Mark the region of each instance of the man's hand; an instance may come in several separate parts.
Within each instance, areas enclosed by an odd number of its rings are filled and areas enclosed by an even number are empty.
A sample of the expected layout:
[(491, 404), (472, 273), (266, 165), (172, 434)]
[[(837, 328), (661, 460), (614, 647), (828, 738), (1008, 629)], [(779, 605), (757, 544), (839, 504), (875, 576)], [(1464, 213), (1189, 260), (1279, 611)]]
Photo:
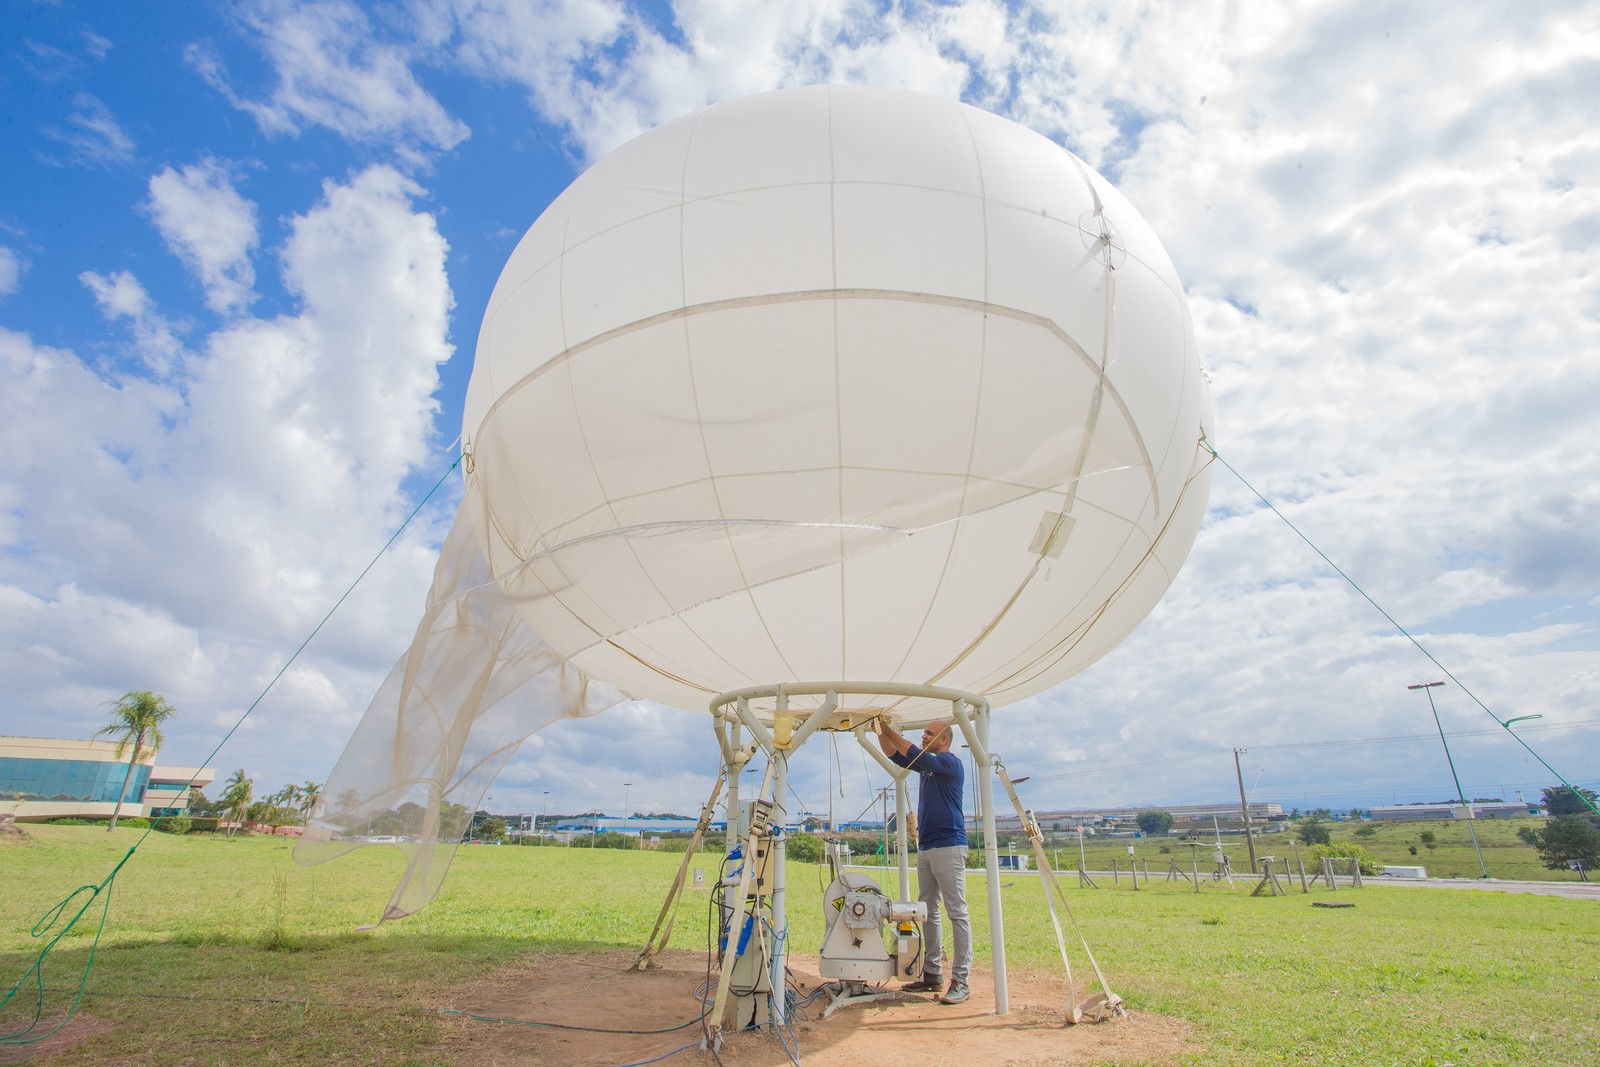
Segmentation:
[(889, 724), (885, 717), (880, 716), (873, 720), (880, 746), (886, 755), (905, 755), (909, 752), (910, 744), (904, 737)]

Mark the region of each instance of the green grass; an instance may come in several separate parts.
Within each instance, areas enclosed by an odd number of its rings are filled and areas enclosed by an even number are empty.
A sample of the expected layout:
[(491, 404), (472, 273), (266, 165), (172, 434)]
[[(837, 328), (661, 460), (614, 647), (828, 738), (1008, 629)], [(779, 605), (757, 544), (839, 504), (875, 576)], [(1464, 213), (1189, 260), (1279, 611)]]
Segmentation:
[[(151, 834), (120, 875), (82, 1014), (111, 1024), (105, 1032), (46, 1061), (51, 1064), (146, 1063), (445, 1063), (437, 1007), (450, 1006), (450, 990), (533, 952), (641, 947), (680, 856), (587, 849), (464, 848), (436, 903), (411, 918), (360, 934), (353, 928), (379, 914), (403, 860), (396, 849), (369, 849), (316, 868), (297, 867), (280, 839), (177, 838)], [(1300, 1064), (1593, 1065), (1600, 1055), (1600, 903), (1490, 892), (1401, 888), (1369, 882), (1361, 891), (1251, 899), (1245, 878), (1237, 887), (1161, 882), (1166, 860), (1149, 847), (1153, 881), (1136, 895), (1125, 876), (1117, 888), (1079, 889), (1069, 875), (1067, 897), (1113, 987), (1134, 1009), (1182, 1017), (1198, 1026), (1202, 1048), (1185, 1063), (1200, 1067)], [(77, 884), (100, 880), (136, 839), (136, 831), (40, 826), (29, 843), (0, 843), (0, 977), (8, 988), (37, 951), (28, 928)], [(1012, 969), (1060, 971), (1036, 878), (1009, 875), (1002, 892)], [(795, 863), (790, 868), (791, 945), (813, 953), (823, 934), (818, 869)], [(94, 928), (86, 923), (53, 952), (46, 983), (56, 989), (74, 985)], [(706, 895), (689, 892), (678, 918), (674, 947), (704, 946)], [(975, 878), (971, 898), (977, 951), (985, 961), (990, 949), (983, 883)], [(1354, 901), (1353, 909), (1312, 909), (1312, 900)], [(719, 856), (696, 860), (714, 879)], [(1073, 948), (1079, 982), (1089, 969)]]
[[(1534, 848), (1515, 837), (1517, 828), (1540, 826), (1535, 819), (1478, 820), (1470, 830), (1466, 822), (1453, 820), (1406, 822), (1345, 822), (1328, 824), (1334, 843), (1351, 841), (1363, 846), (1385, 865), (1425, 866), (1431, 878), (1478, 878), (1482, 872), (1470, 835), (1475, 828), (1490, 877), (1503, 880), (1578, 881), (1577, 875), (1568, 871), (1544, 868)], [(1147, 866), (1152, 879), (1165, 876), (1172, 860), (1176, 859), (1184, 871), (1190, 870), (1189, 847), (1174, 836), (1132, 839), (1138, 864)], [(1090, 870), (1109, 870), (1113, 860), (1123, 872), (1128, 868), (1127, 838), (1109, 840), (1090, 838), (1085, 842), (1084, 855)], [(1256, 833), (1256, 853), (1291, 859), (1291, 870), (1297, 849), (1302, 856), (1306, 850), (1294, 843), (1292, 832)], [(1223, 841), (1236, 874), (1245, 874), (1249, 864), (1243, 833), (1224, 835)], [(1076, 870), (1079, 852), (1076, 836), (1052, 841), (1048, 848), (1066, 870)], [(1209, 875), (1214, 838), (1205, 833), (1200, 838), (1199, 872)], [(1421, 842), (1423, 832), (1431, 832), (1435, 838), (1433, 849)], [(1366, 825), (1377, 832), (1370, 836), (1358, 836), (1355, 831)], [(1308, 874), (1315, 874), (1315, 865), (1307, 863)]]

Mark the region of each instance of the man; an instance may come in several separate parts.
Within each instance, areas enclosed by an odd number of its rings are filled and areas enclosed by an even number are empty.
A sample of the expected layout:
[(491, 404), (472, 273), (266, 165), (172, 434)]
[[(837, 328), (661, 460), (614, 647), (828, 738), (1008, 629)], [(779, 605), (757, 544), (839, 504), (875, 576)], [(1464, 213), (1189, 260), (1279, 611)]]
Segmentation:
[[(934, 721), (924, 729), (921, 746), (913, 744), (879, 717), (875, 724), (881, 748), (892, 762), (920, 773), (917, 813), (919, 899), (928, 907), (922, 980), (902, 987), (909, 991), (943, 991), (940, 1003), (957, 1005), (970, 997), (968, 982), (971, 963), (971, 933), (965, 897), (965, 870), (968, 847), (962, 806), (964, 777), (961, 759), (948, 751), (952, 740), (951, 723)], [(941, 899), (953, 929), (954, 953), (948, 989), (944, 986), (940, 909)]]

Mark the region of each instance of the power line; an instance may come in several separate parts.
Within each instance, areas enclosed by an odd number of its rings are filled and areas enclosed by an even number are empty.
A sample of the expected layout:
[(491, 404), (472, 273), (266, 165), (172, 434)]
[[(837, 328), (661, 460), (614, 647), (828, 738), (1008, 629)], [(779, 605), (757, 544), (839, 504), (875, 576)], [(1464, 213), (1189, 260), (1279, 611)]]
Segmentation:
[[(1081, 770), (1031, 775), (1035, 781), (1081, 778), (1100, 774), (1170, 765), (1230, 754), (1232, 749), (1218, 749), (1159, 759)], [(1435, 734), (1412, 734), (1370, 738), (1330, 739), (1279, 743), (1250, 743), (1253, 750), (1276, 750), (1378, 744), (1404, 743), (1434, 740)], [(1600, 726), (1600, 718), (1559, 723), (1539, 724), (1523, 727), (1521, 732), (1547, 731)], [(1503, 736), (1504, 729), (1482, 729), (1453, 732), (1449, 736), (1458, 737)]]

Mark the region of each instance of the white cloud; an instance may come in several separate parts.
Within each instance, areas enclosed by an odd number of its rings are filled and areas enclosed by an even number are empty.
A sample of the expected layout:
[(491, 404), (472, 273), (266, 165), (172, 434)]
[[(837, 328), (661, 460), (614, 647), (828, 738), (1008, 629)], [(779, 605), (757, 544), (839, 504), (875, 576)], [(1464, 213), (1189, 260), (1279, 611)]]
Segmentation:
[[(1165, 238), (1191, 293), (1199, 344), (1214, 381), (1220, 451), (1483, 699), (1503, 715), (1548, 708), (1577, 719), (1600, 695), (1591, 662), (1600, 636), (1593, 543), (1600, 451), (1590, 426), (1600, 395), (1590, 356), (1600, 341), (1600, 171), (1594, 107), (1600, 28), (1580, 13), (1313, 3), (1181, 8), (1151, 4), (873, 5), (837, 0), (759, 11), (735, 3), (679, 2), (668, 27), (621, 3), (455, 4), (455, 51), (469, 71), (524, 86), (535, 106), (590, 159), (645, 128), (716, 99), (792, 84), (840, 79), (958, 94), (1062, 140), (1112, 176)], [(1217, 471), (1211, 520), (1169, 599), (1127, 643), (1076, 681), (997, 716), (997, 747), (1051, 765), (1096, 767), (1213, 751), (1171, 773), (1158, 769), (1035, 786), (1042, 802), (1225, 799), (1233, 789), (1231, 747), (1420, 732), (1406, 684), (1438, 670), (1229, 473)], [(1278, 750), (1262, 789), (1306, 779), (1448, 784), (1427, 747)], [(1493, 791), (1499, 773), (1549, 777), (1523, 755), (1484, 744), (1470, 766)], [(1441, 713), (1459, 731), (1493, 723), (1458, 690)], [(821, 774), (811, 756), (796, 760), (798, 788), (818, 794)], [(584, 760), (613, 734), (602, 720), (555, 730), (593, 732)]]
[(10, 295), (18, 290), (21, 277), (26, 265), (24, 260), (11, 248), (0, 246), (0, 297)]
[(67, 146), (73, 162), (84, 166), (108, 167), (132, 161), (135, 151), (135, 144), (132, 138), (122, 127), (105, 103), (91, 93), (80, 91), (73, 96), (73, 109), (67, 119), (65, 127), (48, 126), (43, 129), (43, 136)]
[(217, 312), (228, 313), (246, 308), (253, 298), (254, 271), (250, 259), (257, 243), (256, 207), (236, 192), (226, 166), (209, 158), (177, 170), (167, 167), (150, 179), (148, 208), (168, 247), (196, 274), (204, 289), (207, 305)]
[[(315, 125), (406, 162), (453, 147), (467, 135), (417, 73), (432, 68), (515, 89), (588, 160), (644, 129), (713, 100), (789, 85), (848, 80), (942, 92), (999, 111), (1067, 144), (1112, 177), (1163, 237), (1188, 287), (1203, 359), (1213, 377), (1220, 452), (1501, 715), (1545, 712), (1544, 727), (1590, 717), (1599, 697), (1600, 589), (1592, 533), (1600, 516), (1600, 449), (1591, 426), (1600, 401), (1600, 125), (1594, 121), (1600, 29), (1584, 4), (1504, 9), (1341, 3), (1168, 4), (680, 0), (666, 17), (626, 0), (428, 0), (370, 15), (350, 3), (252, 6), (241, 20), (273, 71), (266, 91), (238, 90), (214, 49), (190, 52), (200, 72), (270, 132), (294, 134)], [(196, 711), (227, 721), (252, 697), (400, 514), (400, 481), (429, 463), (435, 366), (449, 351), (444, 245), (414, 186), (390, 168), (327, 184), (323, 201), (294, 220), (281, 257), (294, 315), (238, 319), (206, 337), (184, 331), (129, 273), (84, 273), (104, 313), (127, 325), (150, 373), (121, 376), (15, 333), (0, 333), (0, 444), (19, 461), (0, 478), (0, 591), (7, 676), (29, 678), (41, 709), (73, 715), (127, 687), (182, 679)], [(1037, 805), (1225, 799), (1234, 791), (1231, 747), (1248, 747), (1265, 796), (1295, 787), (1442, 794), (1448, 775), (1430, 742), (1276, 749), (1318, 740), (1424, 734), (1432, 723), (1406, 686), (1438, 671), (1226, 470), (1217, 471), (1209, 522), (1169, 597), (1126, 643), (1075, 681), (996, 715), (996, 745)], [(711, 736), (705, 717), (636, 705), (541, 733), (496, 785), (497, 807), (524, 811), (619, 807), (630, 780), (634, 807), (694, 811), (709, 784)], [(380, 566), (263, 713), (278, 743), (334, 749), (409, 635), (430, 568), (438, 518)], [(244, 199), (201, 164), (165, 172), (163, 233), (220, 306), (243, 314), (250, 288)], [(795, 759), (795, 787), (807, 807), (856, 816), (880, 781), (847, 739), (836, 756), (819, 740)], [(1494, 738), (1463, 744), (1463, 777), (1472, 793), (1549, 778), (1518, 751)], [(72, 128), (87, 161), (129, 159), (133, 142), (97, 100), (82, 97)], [(1580, 778), (1596, 759), (1594, 732), (1529, 734)], [(1454, 683), (1438, 695), (1450, 731), (1490, 724)], [(318, 769), (280, 753), (260, 757), (298, 780)], [(206, 204), (238, 228), (196, 237)], [(95, 658), (102, 627), (115, 654)]]
[(350, 139), (365, 142), (388, 142), (410, 159), (422, 150), (448, 150), (467, 138), (470, 131), (421, 86), (410, 68), (406, 48), (379, 40), (376, 28), (361, 7), (346, 0), (300, 3), (289, 0), (261, 0), (245, 7), (238, 16), (264, 49), (276, 75), (276, 84), (265, 100), (255, 100), (231, 87), (217, 54), (203, 46), (192, 47), (188, 59), (206, 80), (271, 133), (295, 134), (308, 125), (322, 125)]
[[(96, 705), (131, 687), (162, 690), (196, 723), (236, 719), (410, 510), (400, 484), (415, 471), (432, 478), (437, 365), (452, 353), (446, 338), (451, 297), (444, 269), (446, 247), (431, 217), (414, 209), (417, 188), (388, 167), (373, 167), (342, 183), (328, 182), (319, 203), (294, 219), (282, 254), (286, 286), (301, 304), (297, 315), (234, 321), (182, 355), (148, 293), (129, 273), (83, 276), (108, 318), (127, 325), (149, 371), (92, 368), (72, 353), (37, 345), (23, 334), (0, 330), (0, 443), (12, 458), (0, 480), (0, 602), (7, 603), (0, 659), (9, 678), (27, 678), (34, 710), (19, 709), (23, 731), (84, 733), (95, 728)], [(328, 761), (327, 724), (353, 718), (409, 637), (431, 570), (440, 517), (430, 511), (372, 572), (314, 647), (256, 714), (273, 726), (234, 757), (303, 778), (292, 745), (306, 745)], [(168, 759), (199, 761), (221, 731), (173, 734)]]
[(92, 58), (98, 60), (104, 60), (110, 52), (113, 46), (112, 42), (103, 36), (86, 29), (83, 33), (85, 49)]
[(1003, 78), (1005, 61), (1018, 47), (1007, 35), (1008, 18), (1002, 5), (979, 0), (954, 6), (919, 3), (892, 6), (887, 12), (867, 0), (813, 0), (766, 7), (716, 0), (687, 0), (674, 8), (676, 34), (666, 32), (632, 7), (612, 0), (556, 0), (532, 5), (498, 0), (460, 0), (434, 7), (433, 33), (440, 44), (449, 40), (463, 66), (480, 76), (524, 86), (534, 107), (549, 122), (565, 127), (590, 160), (641, 132), (685, 112), (717, 100), (788, 86), (836, 81), (863, 81), (959, 96), (976, 79)]
[(182, 351), (182, 344), (176, 336), (180, 329), (157, 312), (147, 292), (133, 275), (123, 270), (107, 277), (91, 271), (80, 274), (80, 280), (94, 295), (103, 316), (109, 321), (128, 320), (134, 336), (136, 349), (143, 362), (159, 376), (165, 376)]

